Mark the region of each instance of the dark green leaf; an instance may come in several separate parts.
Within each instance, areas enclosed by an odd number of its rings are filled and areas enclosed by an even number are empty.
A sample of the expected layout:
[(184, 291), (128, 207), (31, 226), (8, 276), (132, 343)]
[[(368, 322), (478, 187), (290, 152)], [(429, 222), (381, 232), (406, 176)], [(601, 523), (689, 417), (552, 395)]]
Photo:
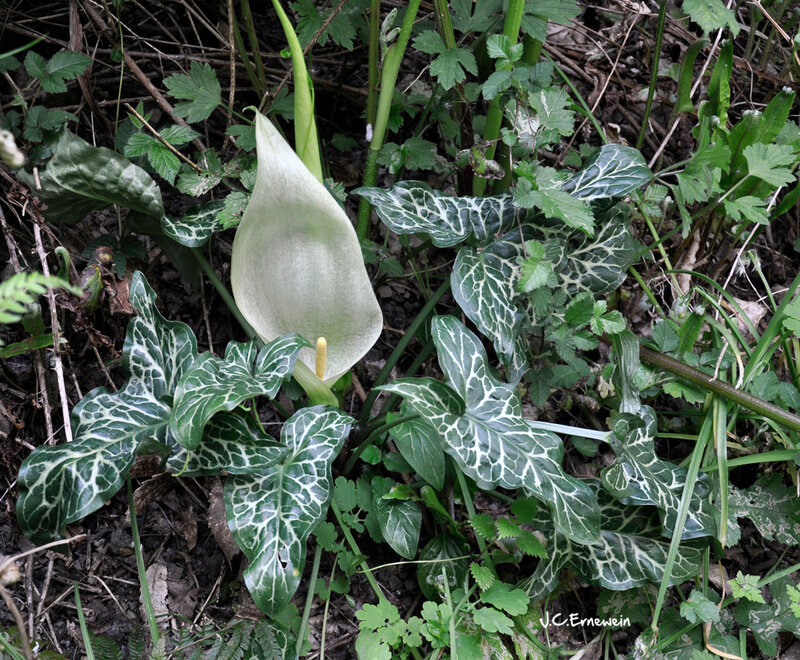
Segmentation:
[(208, 64), (193, 60), (191, 60), (189, 75), (177, 74), (167, 77), (163, 82), (173, 97), (187, 101), (176, 104), (174, 110), (176, 115), (183, 117), (190, 123), (206, 120), (221, 102), (221, 90), (219, 82), (215, 73)]
[(613, 144), (604, 145), (590, 158), (586, 161), (582, 169), (570, 178), (563, 186), (563, 190), (575, 197), (587, 202), (595, 199), (621, 197), (639, 188), (648, 182), (653, 175), (640, 152), (633, 148)]
[[(438, 491), (444, 486), (445, 464), (444, 454), (438, 434), (422, 417), (392, 427), (389, 432), (399, 451), (417, 473)], [(389, 424), (394, 420), (396, 416), (390, 415), (386, 418)]]
[(103, 208), (111, 204), (117, 204), (159, 219), (163, 214), (163, 205), (159, 188), (147, 173), (122, 156), (106, 148), (95, 148), (66, 129), (61, 135), (45, 171), (40, 174), (40, 189), (36, 186), (32, 175), (20, 169), (16, 176), (49, 206), (44, 214), (49, 221), (71, 224), (77, 222), (92, 210)]
[(193, 248), (203, 246), (215, 232), (221, 229), (219, 217), (222, 210), (225, 206), (225, 200), (214, 200), (190, 210), (180, 219), (175, 219), (164, 215), (161, 220), (161, 225), (165, 234), (182, 245)]

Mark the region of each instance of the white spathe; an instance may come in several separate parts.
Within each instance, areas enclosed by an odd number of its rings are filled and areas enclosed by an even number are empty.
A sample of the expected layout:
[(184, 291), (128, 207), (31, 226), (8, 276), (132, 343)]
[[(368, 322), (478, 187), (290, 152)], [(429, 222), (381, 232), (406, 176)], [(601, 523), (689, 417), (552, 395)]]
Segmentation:
[[(382, 330), (382, 314), (367, 274), (356, 233), (347, 215), (319, 180), (315, 178), (268, 119), (256, 113), (257, 175), (252, 195), (236, 233), (233, 246), (231, 281), (235, 300), (245, 318), (266, 343), (286, 333), (298, 333), (314, 345), (320, 336), (327, 340), (328, 356), (324, 382), (332, 383), (359, 361), (376, 342)], [(298, 359), (313, 371), (315, 366), (314, 349), (304, 349)]]

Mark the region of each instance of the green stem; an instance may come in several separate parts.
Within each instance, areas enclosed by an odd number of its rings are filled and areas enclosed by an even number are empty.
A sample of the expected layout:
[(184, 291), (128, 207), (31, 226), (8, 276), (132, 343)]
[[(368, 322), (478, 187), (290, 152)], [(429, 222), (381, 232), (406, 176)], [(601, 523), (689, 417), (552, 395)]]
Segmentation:
[(156, 647), (160, 636), (147, 580), (139, 530), (136, 515), (131, 481), (129, 477), (126, 482), (132, 534), (138, 574), (143, 603), (150, 632), (152, 646)]
[(302, 161), (317, 179), (322, 182), (323, 177), (314, 111), (312, 82), (307, 70), (302, 48), (292, 25), (281, 5), (279, 0), (271, 0), (283, 28), (290, 49), (293, 71), (295, 100), (294, 104), (295, 150)]
[(434, 311), (435, 307), (450, 287), (450, 278), (444, 280), (438, 289), (434, 292), (409, 326), (399, 341), (373, 384), (373, 386), (362, 407), (360, 418), (361, 423), (366, 422), (379, 391), (374, 388), (384, 384), (399, 360), (405, 353), (407, 347), (420, 330), (430, 314)]
[(319, 571), (322, 549), (321, 545), (317, 544), (315, 550), (310, 578), (301, 622), (297, 637), (296, 646), (296, 653), (299, 657), (307, 632), (308, 624), (316, 588), (316, 583)]
[(658, 622), (670, 581), (672, 572), (681, 540), (682, 534), (690, 506), (692, 496), (697, 479), (701, 460), (712, 432), (711, 416), (707, 416), (698, 436), (698, 440), (692, 453), (690, 462), (687, 470), (681, 499), (679, 505), (670, 545), (664, 567), (664, 573), (659, 590), (651, 622), (651, 628), (656, 635), (658, 632)]
[[(756, 413), (796, 431), (800, 431), (800, 417), (724, 382), (710, 376), (692, 367), (659, 352), (640, 345), (640, 357), (643, 362), (667, 371), (706, 389)], [(753, 363), (752, 358), (748, 366)]]
[(233, 297), (219, 278), (214, 271), (211, 265), (199, 249), (192, 249), (191, 252), (213, 286), (237, 321), (250, 338), (256, 338), (257, 334), (240, 312)]
[(658, 67), (665, 25), (667, 5), (667, 0), (661, 0), (660, 5), (654, 55), (652, 66), (651, 78), (645, 110), (639, 135), (637, 139), (636, 148), (641, 149), (647, 129), (653, 102), (658, 75)]
[(339, 407), (339, 401), (327, 385), (307, 366), (298, 360), (295, 365), (293, 376), (301, 386), (308, 396), (309, 402), (313, 405), (326, 404), (335, 407)]
[(91, 641), (83, 610), (77, 581), (73, 581), (73, 585), (78, 619), (86, 653), (87, 660), (95, 660), (94, 650)]
[[(420, 4), (420, 0), (410, 0), (408, 8), (397, 41), (387, 49), (381, 73), (380, 90), (372, 138), (370, 142), (364, 176), (363, 185), (368, 187), (375, 185), (377, 174), (377, 155), (385, 139), (393, 94), (401, 63), (411, 35), (412, 30)], [(357, 227), (357, 234), (360, 239), (368, 238), (371, 207), (366, 198), (362, 197), (359, 205)]]
[[(493, 159), (496, 151), (496, 142), (499, 138), (503, 115), (503, 109), (500, 105), (499, 95), (490, 101), (484, 132), (483, 141), (491, 143), (485, 154), (487, 160)], [(503, 35), (509, 38), (512, 44), (517, 43), (525, 5), (525, 0), (510, 0), (506, 12)], [(482, 196), (485, 192), (488, 179), (476, 177), (473, 183), (473, 195)]]
[[(334, 499), (331, 503), (331, 509), (335, 516), (345, 538), (351, 550), (355, 556), (364, 556), (361, 552), (348, 526), (344, 521), (340, 510)], [(380, 602), (387, 600), (380, 587), (375, 579), (369, 566), (364, 559), (358, 564)]]
[(380, 65), (379, 61), (380, 53), (380, 28), (381, 18), (380, 13), (381, 9), (380, 4), (380, 0), (370, 0), (369, 21), (369, 36), (370, 34), (368, 57), (368, 81), (366, 114), (367, 124), (373, 125), (375, 121), (377, 108), (377, 93), (380, 82)]
[(259, 81), (252, 66), (248, 57), (247, 52), (238, 23), (234, 14), (233, 29), (235, 47), (244, 66), (247, 75), (260, 97), (266, 92), (259, 89)]
[(253, 54), (255, 65), (255, 73), (257, 81), (256, 90), (260, 98), (266, 93), (267, 85), (264, 66), (257, 37), (250, 7), (249, 0), (240, 0), (242, 18), (245, 23), (251, 50)]

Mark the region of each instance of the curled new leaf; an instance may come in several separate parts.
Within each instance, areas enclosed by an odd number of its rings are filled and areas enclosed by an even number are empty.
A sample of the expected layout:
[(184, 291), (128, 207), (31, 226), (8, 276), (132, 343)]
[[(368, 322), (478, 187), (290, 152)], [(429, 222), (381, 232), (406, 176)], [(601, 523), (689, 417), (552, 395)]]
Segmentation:
[[(237, 231), (233, 249), (231, 280), (236, 302), (245, 318), (266, 342), (286, 333), (298, 333), (313, 343), (320, 337), (327, 338), (328, 356), (324, 381), (329, 384), (347, 371), (373, 346), (382, 329), (382, 315), (368, 278), (356, 234), (346, 214), (320, 181), (312, 175), (268, 119), (259, 114), (256, 118), (258, 169), (253, 194)], [(298, 360), (314, 371), (313, 349), (303, 349)]]

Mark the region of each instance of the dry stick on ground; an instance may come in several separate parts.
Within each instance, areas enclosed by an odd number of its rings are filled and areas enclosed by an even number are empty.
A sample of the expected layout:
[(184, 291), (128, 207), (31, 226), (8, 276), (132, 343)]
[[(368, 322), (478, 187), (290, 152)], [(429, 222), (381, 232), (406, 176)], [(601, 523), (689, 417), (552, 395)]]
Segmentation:
[[(69, 404), (66, 391), (63, 365), (60, 348), (60, 333), (54, 290), (48, 287), (47, 295), (53, 338), (54, 369), (56, 374), (63, 419), (66, 441), (71, 442), (73, 438), (69, 415)], [(41, 236), (41, 229), (38, 222), (35, 218), (33, 228), (37, 251), (42, 267), (43, 272), (46, 277), (51, 276)]]
[[(123, 50), (123, 56), (125, 64), (135, 77), (145, 88), (163, 111), (167, 113), (174, 122), (186, 128), (191, 128), (185, 120), (174, 113), (174, 108), (161, 93), (149, 80), (147, 76), (139, 67), (128, 53)], [(116, 44), (109, 27), (88, 0), (84, 0), (81, 5), (100, 31), (112, 44)], [(201, 154), (207, 149), (198, 138), (192, 141)]]
[(236, 77), (236, 50), (234, 42), (234, 27), (233, 22), (235, 19), (233, 4), (233, 0), (228, 0), (227, 5), (228, 27), (228, 43), (230, 51), (229, 64), (229, 73), (230, 81), (229, 86), (228, 109), (228, 117), (226, 123), (226, 127), (223, 150), (231, 139), (226, 130), (233, 124), (233, 110), (235, 99)]

